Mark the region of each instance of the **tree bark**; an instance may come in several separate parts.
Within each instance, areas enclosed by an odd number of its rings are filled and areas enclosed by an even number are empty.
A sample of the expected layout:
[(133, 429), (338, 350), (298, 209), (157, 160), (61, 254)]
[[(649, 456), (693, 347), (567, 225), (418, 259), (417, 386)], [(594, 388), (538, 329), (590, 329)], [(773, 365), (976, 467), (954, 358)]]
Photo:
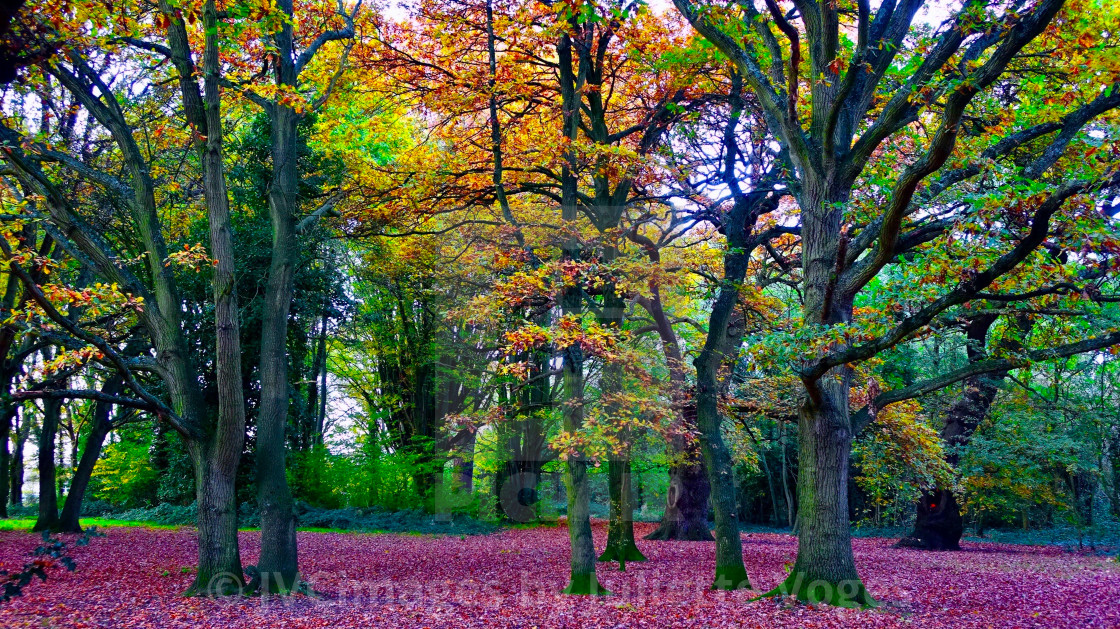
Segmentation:
[(636, 546), (633, 524), (633, 505), (631, 487), (631, 462), (629, 456), (608, 462), (608, 485), (610, 497), (610, 508), (608, 538), (604, 552), (598, 557), (598, 561), (619, 561), (621, 570), (625, 570), (625, 563), (631, 561), (643, 561), (647, 559)]
[(46, 398), (43, 402), (43, 418), (38, 443), (39, 500), (38, 517), (32, 531), (53, 530), (57, 528), (59, 517), (57, 503), (57, 497), (55, 455), (55, 442), (63, 400)]
[(751, 589), (742, 556), (742, 544), (739, 530), (731, 455), (722, 437), (720, 425), (721, 418), (718, 410), (716, 364), (706, 347), (697, 360), (697, 425), (700, 432), (700, 443), (711, 487), (711, 498), (715, 524), (716, 550), (716, 568), (712, 588), (722, 590)]
[[(81, 456), (73, 475), (70, 488), (65, 499), (58, 526), (58, 531), (72, 533), (81, 533), (80, 516), (85, 493), (103, 446), (105, 438), (112, 429), (111, 416), (113, 405), (105, 401), (96, 401), (89, 432), (86, 438)], [(101, 392), (114, 396), (120, 392), (123, 384), (123, 377), (113, 374), (102, 387)]]
[[(961, 397), (947, 411), (941, 435), (947, 446), (946, 461), (955, 468), (959, 462), (960, 450), (966, 446), (980, 424), (988, 415), (1002, 384), (1009, 375), (1008, 370), (969, 377), (965, 380)], [(964, 526), (958, 501), (951, 488), (940, 487), (924, 492), (915, 505), (915, 527), (909, 535), (898, 542), (896, 546), (932, 550), (960, 550), (959, 542), (963, 534)], [(966, 349), (970, 364), (985, 359), (990, 355), (987, 349), (989, 333), (1000, 316), (995, 313), (982, 313), (969, 318), (965, 329), (967, 342)], [(1015, 353), (1023, 348), (1022, 338), (1030, 332), (1034, 322), (1028, 314), (1017, 314), (1007, 323), (1014, 329), (1001, 340), (995, 350), (1001, 353)]]
[[(708, 520), (710, 485), (698, 442), (686, 445), (683, 438), (676, 438), (673, 449), (682, 459), (669, 467), (670, 480), (666, 497), (666, 505), (659, 527), (643, 538), (648, 540), (697, 541), (713, 541)], [(687, 425), (696, 426), (696, 407), (693, 401), (684, 410), (685, 416), (692, 416)]]
[(787, 579), (773, 591), (816, 603), (823, 602), (838, 606), (874, 605), (856, 571), (851, 543), (848, 501), (848, 477), (850, 448), (852, 438), (848, 405), (851, 371), (847, 366), (836, 368), (817, 382), (817, 400), (807, 399), (799, 412), (800, 446), (798, 469), (798, 554), (793, 570)]
[(237, 535), (238, 517), (235, 480), (242, 446), (233, 439), (219, 439), (212, 443), (189, 442), (189, 447), (196, 470), (196, 497), (198, 512), (198, 545), (199, 561), (195, 581), (186, 594), (213, 595), (229, 595), (243, 592), (243, 572)]

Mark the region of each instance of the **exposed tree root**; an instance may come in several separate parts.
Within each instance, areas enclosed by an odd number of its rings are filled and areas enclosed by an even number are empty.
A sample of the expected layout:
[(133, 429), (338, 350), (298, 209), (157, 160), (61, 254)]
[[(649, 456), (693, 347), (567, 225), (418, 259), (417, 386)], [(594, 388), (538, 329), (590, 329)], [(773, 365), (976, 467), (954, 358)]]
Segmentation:
[(752, 589), (744, 567), (740, 565), (735, 566), (717, 566), (713, 583), (711, 587), (712, 590), (724, 590), (728, 591), (742, 589)]
[(802, 572), (794, 572), (784, 581), (776, 587), (753, 600), (770, 597), (789, 596), (810, 604), (823, 604), (848, 608), (868, 608), (877, 607), (878, 603), (874, 600), (859, 579), (851, 579), (837, 583), (824, 579), (810, 579)]
[(646, 561), (647, 559), (636, 546), (633, 542), (626, 542), (619, 544), (609, 544), (602, 554), (598, 558), (599, 562), (619, 561), (628, 562), (635, 562)]
[(563, 594), (576, 595), (607, 596), (612, 593), (605, 589), (598, 581), (594, 572), (586, 574), (572, 574), (569, 586), (562, 591)]
[(660, 526), (652, 532), (644, 537), (645, 540), (658, 541), (714, 541), (713, 537), (707, 523), (690, 525), (686, 522), (674, 521), (662, 522)]

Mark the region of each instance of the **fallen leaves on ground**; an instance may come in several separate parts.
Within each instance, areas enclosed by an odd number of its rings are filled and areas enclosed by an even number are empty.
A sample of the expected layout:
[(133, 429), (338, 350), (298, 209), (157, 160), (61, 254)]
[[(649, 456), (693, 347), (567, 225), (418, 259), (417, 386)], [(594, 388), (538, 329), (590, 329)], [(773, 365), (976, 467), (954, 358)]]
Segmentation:
[[(856, 539), (856, 561), (866, 585), (882, 605), (873, 611), (816, 608), (784, 600), (749, 600), (759, 592), (708, 592), (714, 561), (713, 543), (638, 541), (649, 562), (629, 563), (624, 573), (614, 563), (600, 564), (599, 579), (614, 595), (600, 598), (563, 596), (556, 593), (567, 583), (568, 535), (563, 527), (510, 530), (487, 536), (453, 537), (299, 532), (301, 568), (319, 596), (217, 599), (180, 597), (193, 578), (197, 536), (193, 530), (107, 529), (107, 536), (73, 552), (78, 571), (53, 570), (47, 582), (31, 584), (22, 597), (0, 607), (0, 627), (242, 627), (263, 626), (348, 628), (353, 627), (910, 627), (1120, 627), (1120, 565), (1103, 558), (1070, 554), (1052, 548), (966, 543), (961, 553), (935, 553), (891, 548), (892, 539)], [(796, 554), (796, 538), (783, 534), (744, 534), (744, 557), (752, 584), (761, 592), (779, 583)], [(0, 569), (23, 565), (39, 536), (0, 531)], [(246, 565), (257, 562), (259, 532), (242, 532), (242, 557)], [(605, 526), (595, 523), (596, 547), (604, 547)], [(638, 534), (649, 532), (650, 525), (638, 524)]]

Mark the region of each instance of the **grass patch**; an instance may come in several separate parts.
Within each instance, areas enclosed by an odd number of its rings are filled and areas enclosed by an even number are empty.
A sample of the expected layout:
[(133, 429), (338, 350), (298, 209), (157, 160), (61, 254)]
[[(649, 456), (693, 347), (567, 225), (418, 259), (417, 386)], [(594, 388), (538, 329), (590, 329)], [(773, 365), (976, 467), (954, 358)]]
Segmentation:
[[(155, 529), (172, 530), (180, 528), (180, 525), (168, 525), (151, 522), (124, 520), (118, 520), (106, 518), (95, 517), (91, 518), (81, 518), (82, 528), (94, 527), (101, 528), (124, 527), (138, 527)], [(36, 522), (36, 518), (11, 518), (7, 519), (0, 519), (0, 531), (10, 530), (19, 531), (30, 531)]]

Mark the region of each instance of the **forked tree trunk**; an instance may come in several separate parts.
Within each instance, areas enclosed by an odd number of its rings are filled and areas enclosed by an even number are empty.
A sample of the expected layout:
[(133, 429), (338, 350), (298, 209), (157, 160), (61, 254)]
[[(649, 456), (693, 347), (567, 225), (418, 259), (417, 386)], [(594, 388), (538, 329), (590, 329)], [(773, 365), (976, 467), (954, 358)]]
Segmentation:
[(58, 518), (55, 453), (55, 442), (63, 400), (46, 398), (43, 401), (44, 410), (38, 446), (39, 498), (38, 517), (32, 531), (54, 530), (58, 524)]
[[(85, 493), (103, 446), (104, 440), (113, 427), (110, 418), (113, 405), (104, 400), (95, 402), (90, 431), (86, 438), (83, 450), (72, 479), (70, 488), (65, 499), (58, 526), (60, 532), (81, 533), (80, 515)], [(122, 388), (123, 378), (115, 374), (103, 385), (101, 392), (110, 395), (117, 395)]]
[[(173, 275), (165, 269), (166, 248), (155, 203), (153, 185), (148, 165), (122, 119), (116, 122), (118, 142), (129, 156), (136, 192), (135, 216), (146, 247), (158, 306), (146, 320), (174, 409), (180, 417), (173, 425), (183, 436), (194, 464), (198, 521), (198, 570), (187, 595), (226, 595), (243, 593), (244, 574), (239, 552), (235, 482), (245, 435), (245, 413), (241, 363), (240, 326), (228, 194), (224, 170), (219, 48), (219, 15), (214, 0), (202, 2), (202, 19), (205, 38), (201, 68), (196, 67), (183, 15), (166, 0), (160, 0), (159, 9), (167, 20), (169, 51), (177, 70), (186, 118), (195, 131), (193, 138), (204, 173), (204, 196), (207, 208), (211, 250), (216, 263), (211, 276), (214, 307), (215, 341), (215, 374), (218, 402), (217, 413), (207, 410), (198, 386), (199, 374), (182, 333), (181, 302)], [(206, 91), (201, 91), (197, 76), (201, 77)]]

